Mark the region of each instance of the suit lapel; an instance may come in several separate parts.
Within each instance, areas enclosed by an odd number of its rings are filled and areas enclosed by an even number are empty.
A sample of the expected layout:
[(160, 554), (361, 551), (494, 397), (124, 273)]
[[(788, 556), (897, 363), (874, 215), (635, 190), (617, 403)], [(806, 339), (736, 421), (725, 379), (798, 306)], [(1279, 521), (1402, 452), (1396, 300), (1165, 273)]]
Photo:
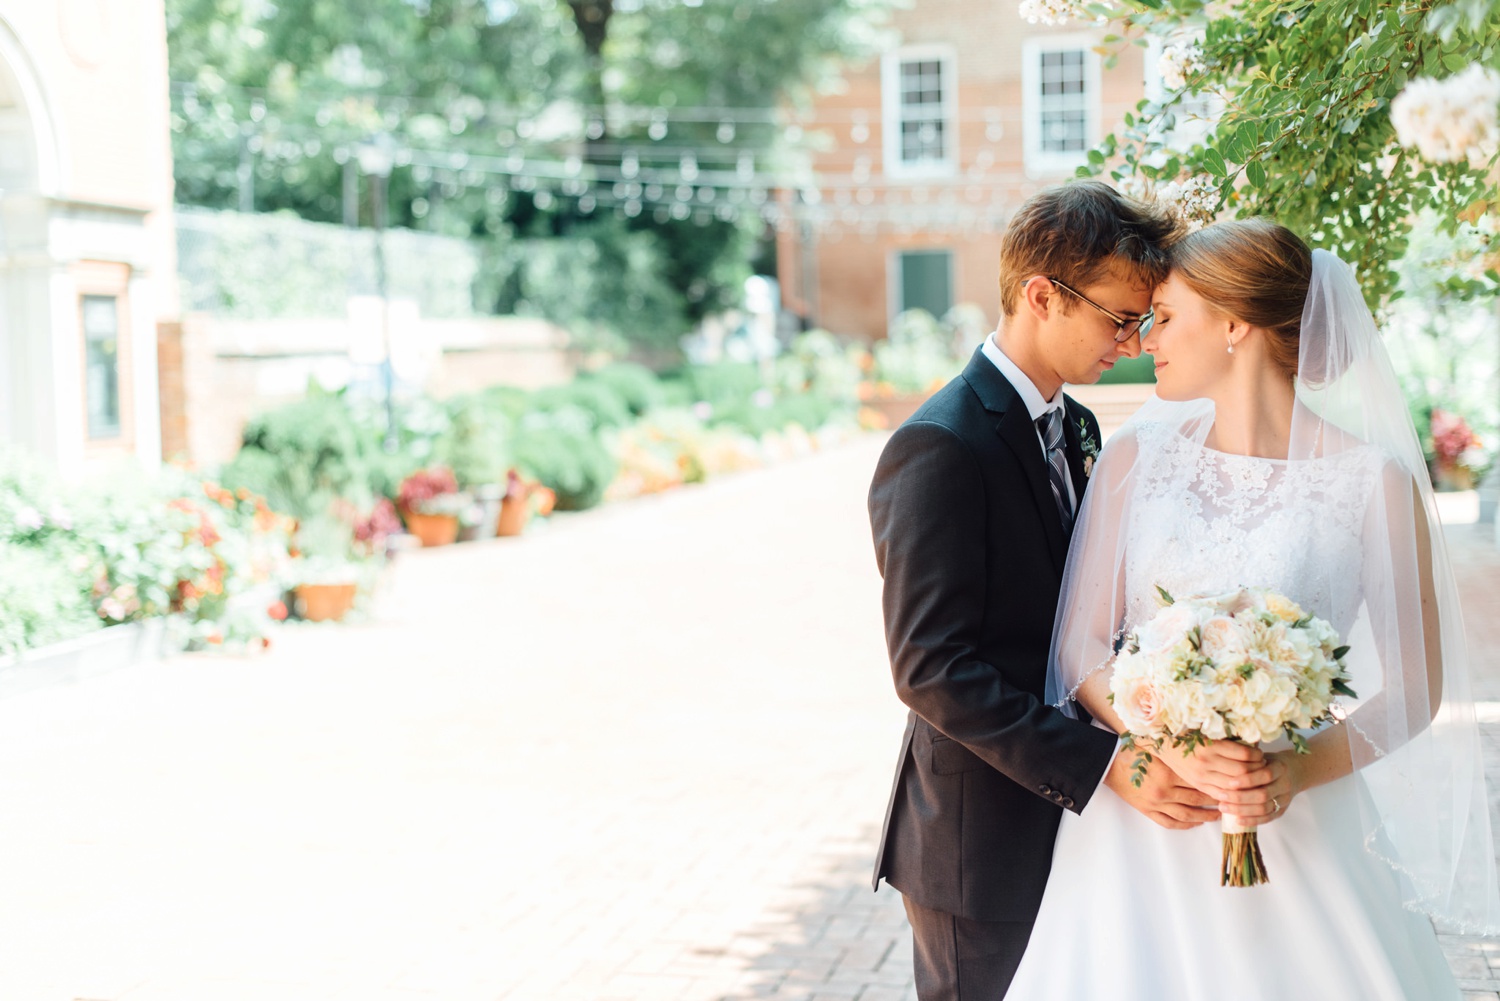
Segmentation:
[(987, 410), (999, 416), (996, 433), (1012, 450), (1025, 477), (1027, 491), (1031, 494), (1052, 556), (1060, 573), (1065, 563), (1067, 541), (1052, 493), (1045, 461), (1035, 427), (1020, 396), (989, 359), (983, 356), (982, 349), (977, 351), (962, 375)]

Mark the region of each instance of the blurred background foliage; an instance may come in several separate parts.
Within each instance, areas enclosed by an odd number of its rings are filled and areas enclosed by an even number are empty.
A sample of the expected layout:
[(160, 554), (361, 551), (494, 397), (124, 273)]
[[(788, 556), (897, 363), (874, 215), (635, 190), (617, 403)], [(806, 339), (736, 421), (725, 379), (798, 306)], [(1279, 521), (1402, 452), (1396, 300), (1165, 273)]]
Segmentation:
[[(518, 164), (535, 155), (628, 175), (640, 167), (638, 149), (655, 149), (677, 166), (690, 150), (712, 149), (715, 162), (702, 168), (766, 172), (796, 153), (776, 121), (776, 108), (801, 101), (845, 60), (874, 50), (887, 0), (785, 0), (757, 5), (715, 0), (689, 5), (641, 0), (371, 0), (356, 4), (319, 0), (274, 5), (252, 0), (167, 0), (177, 198), (183, 205), (247, 211), (288, 211), (306, 220), (359, 224), (371, 221), (371, 202), (360, 194), (355, 149), (375, 136), (391, 136), (397, 156), (388, 195), (391, 225), (480, 242), (473, 308), (478, 312), (539, 315), (587, 335), (670, 349), (702, 317), (739, 305), (744, 280), (767, 253), (760, 214), (726, 206), (711, 215), (605, 211), (581, 184), (573, 195), (528, 189), (524, 178), (471, 168), (470, 157), (504, 155)], [(732, 109), (734, 114), (674, 115), (671, 127), (641, 109)]]

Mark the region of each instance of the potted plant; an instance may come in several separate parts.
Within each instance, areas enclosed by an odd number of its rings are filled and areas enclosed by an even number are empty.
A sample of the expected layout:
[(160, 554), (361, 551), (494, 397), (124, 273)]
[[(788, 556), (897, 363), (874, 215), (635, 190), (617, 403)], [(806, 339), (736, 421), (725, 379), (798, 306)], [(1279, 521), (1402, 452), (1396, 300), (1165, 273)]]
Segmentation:
[(310, 621), (339, 621), (353, 608), (368, 571), (371, 556), (384, 551), (384, 538), (370, 528), (381, 522), (378, 512), (367, 518), (353, 520), (347, 506), (334, 502), (326, 511), (299, 523), (296, 535), (297, 557), (289, 573), (292, 583), (293, 607), (300, 618)]
[(545, 516), (550, 514), (555, 504), (556, 496), (554, 492), (536, 481), (523, 476), (517, 469), (510, 469), (507, 475), (507, 484), (501, 505), (495, 534), (504, 538), (521, 535), (532, 514)]
[(506, 472), (510, 420), (497, 406), (478, 394), (455, 397), (446, 404), (448, 425), (434, 444), (434, 461), (452, 471), (460, 488), (470, 495), (470, 500), (460, 512), (459, 542), (489, 538), (494, 535), (506, 489)]
[(446, 467), (436, 466), (412, 473), (400, 485), (397, 501), (398, 510), (408, 529), (425, 547), (452, 544), (457, 538), (460, 526), (460, 513), (470, 502), (470, 498), (459, 490), (457, 481), (452, 471)]

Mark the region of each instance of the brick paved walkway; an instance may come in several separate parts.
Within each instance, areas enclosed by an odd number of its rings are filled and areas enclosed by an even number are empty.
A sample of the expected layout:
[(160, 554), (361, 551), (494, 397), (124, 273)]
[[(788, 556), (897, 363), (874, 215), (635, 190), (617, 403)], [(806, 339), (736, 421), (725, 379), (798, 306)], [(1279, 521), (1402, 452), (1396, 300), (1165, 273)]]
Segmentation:
[[(288, 628), (271, 655), (242, 661), (187, 658), (0, 700), (0, 995), (4, 1001), (567, 1001), (700, 1001), (755, 998), (896, 1001), (911, 997), (909, 939), (896, 895), (870, 893), (866, 879), (904, 714), (889, 690), (863, 497), (880, 441), (868, 440), (811, 460), (569, 519), (529, 538), (411, 554), (365, 626)], [(1459, 540), (1488, 699), (1500, 706), (1500, 560), (1491, 541), (1470, 527)], [(1499, 997), (1493, 944), (1453, 939), (1447, 944), (1475, 997)], [(1487, 710), (1490, 771), (1500, 777), (1500, 711)]]

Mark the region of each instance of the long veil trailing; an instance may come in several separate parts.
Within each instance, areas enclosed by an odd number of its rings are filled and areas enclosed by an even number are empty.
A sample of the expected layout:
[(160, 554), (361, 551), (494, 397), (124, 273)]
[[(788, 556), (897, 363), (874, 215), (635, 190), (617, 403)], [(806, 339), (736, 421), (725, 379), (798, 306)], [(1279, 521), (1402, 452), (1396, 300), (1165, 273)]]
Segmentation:
[[(1303, 313), (1294, 417), (1284, 476), (1356, 452), (1377, 457), (1360, 502), (1358, 585), (1320, 597), (1329, 607), (1310, 608), (1345, 632), (1356, 698), (1347, 701), (1341, 731), (1370, 796), (1362, 797), (1364, 846), (1406, 876), (1408, 907), (1429, 914), (1451, 931), (1500, 932), (1500, 905), (1481, 753), (1459, 600), (1420, 445), (1390, 361), (1350, 267), (1331, 253), (1314, 250), (1311, 283)], [(1167, 462), (1154, 442), (1203, 442), (1214, 420), (1211, 401), (1175, 403), (1153, 399), (1111, 441), (1096, 466), (1070, 549), (1049, 664), (1047, 700), (1076, 715), (1072, 694), (1087, 675), (1107, 666), (1124, 634), (1143, 614), (1127, 600), (1127, 552), (1146, 527), (1132, 513), (1140, 508), (1142, 484), (1162, 474), (1193, 478), (1191, 464)], [(1279, 514), (1298, 513), (1299, 496), (1284, 490)]]

